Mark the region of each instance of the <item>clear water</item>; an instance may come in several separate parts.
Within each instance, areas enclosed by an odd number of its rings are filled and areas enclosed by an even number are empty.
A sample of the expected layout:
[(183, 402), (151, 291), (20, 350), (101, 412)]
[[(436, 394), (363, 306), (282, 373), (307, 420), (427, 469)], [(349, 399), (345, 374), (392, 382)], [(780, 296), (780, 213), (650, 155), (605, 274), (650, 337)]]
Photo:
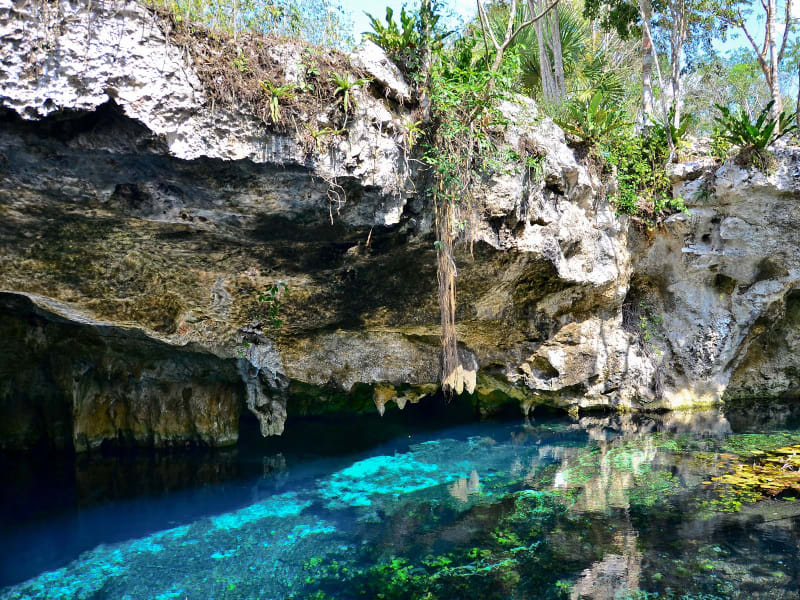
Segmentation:
[(760, 460), (758, 451), (800, 444), (800, 424), (792, 406), (744, 412), (673, 414), (656, 417), (606, 416), (465, 425), (434, 430), (411, 427), (377, 435), (374, 421), (360, 438), (357, 429), (336, 429), (335, 423), (294, 423), (293, 438), (242, 447), (236, 452), (188, 457), (180, 455), (65, 463), (31, 468), (5, 462), (4, 516), (0, 536), (0, 598), (226, 599), (251, 598), (698, 598), (800, 598), (800, 502), (785, 490), (773, 497), (711, 479)]

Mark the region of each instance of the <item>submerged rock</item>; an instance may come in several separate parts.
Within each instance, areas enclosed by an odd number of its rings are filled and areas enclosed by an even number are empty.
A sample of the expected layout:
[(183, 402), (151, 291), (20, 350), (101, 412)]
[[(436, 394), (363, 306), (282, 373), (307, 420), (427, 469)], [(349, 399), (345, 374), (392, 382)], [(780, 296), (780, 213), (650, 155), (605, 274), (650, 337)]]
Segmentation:
[[(230, 443), (236, 440), (240, 411), (255, 415), (265, 435), (280, 434), (292, 409), (292, 389), (304, 389), (299, 414), (314, 414), (311, 396), (369, 398), (379, 412), (426, 397), (440, 378), (434, 210), (404, 140), (409, 88), (376, 46), (366, 48), (350, 62), (375, 83), (354, 91), (355, 110), (341, 129), (310, 145), (302, 132), (272, 126), (247, 109), (214, 102), (187, 50), (179, 47), (156, 16), (137, 2), (63, 2), (0, 7), (0, 33), (5, 58), (0, 68), (0, 277), (8, 349), (0, 390), (4, 448), (27, 448), (39, 444), (86, 449), (109, 443)], [(543, 403), (566, 408), (668, 408), (743, 396), (798, 394), (798, 150), (780, 150), (777, 171), (768, 177), (727, 163), (719, 168), (703, 161), (673, 170), (675, 193), (711, 198), (693, 203), (691, 216), (675, 215), (660, 232), (638, 232), (604, 197), (613, 187), (567, 145), (560, 129), (523, 97), (500, 107), (511, 125), (495, 132), (496, 142), (510, 150), (508, 163), (488, 174), (473, 192), (472, 245), (456, 248), (459, 352), (481, 414), (495, 414), (512, 401), (526, 412)], [(284, 77), (295, 82), (302, 77), (295, 48), (274, 46), (269, 55), (286, 61)], [(339, 128), (326, 106), (308, 121)], [(285, 283), (289, 291), (270, 301), (264, 291)], [(76, 339), (73, 354), (55, 356)]]

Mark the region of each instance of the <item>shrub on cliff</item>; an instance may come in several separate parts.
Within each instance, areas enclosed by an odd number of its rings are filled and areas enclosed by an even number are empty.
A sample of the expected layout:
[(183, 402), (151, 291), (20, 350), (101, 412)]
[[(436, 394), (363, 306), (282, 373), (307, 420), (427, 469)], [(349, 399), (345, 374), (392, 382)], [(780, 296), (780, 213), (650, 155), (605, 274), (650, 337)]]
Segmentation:
[(753, 121), (744, 109), (740, 109), (736, 113), (731, 111), (729, 107), (720, 105), (715, 105), (720, 114), (715, 119), (720, 128), (721, 137), (731, 144), (740, 148), (738, 158), (739, 162), (745, 165), (752, 165), (765, 170), (771, 161), (767, 148), (785, 136), (798, 129), (795, 122), (796, 114), (784, 110), (777, 118), (770, 116), (775, 102), (771, 101), (762, 110)]
[[(337, 48), (350, 43), (340, 9), (333, 10), (331, 0), (326, 0), (307, 8), (303, 0), (273, 0), (255, 7), (250, 0), (145, 0), (157, 17), (170, 42), (184, 48), (190, 56), (212, 104), (257, 115), (271, 130), (295, 133), (308, 152), (324, 152), (329, 144), (345, 131), (348, 113), (352, 108), (351, 90), (355, 87), (366, 87), (369, 83), (360, 69), (354, 68), (347, 53)], [(326, 43), (327, 47), (312, 44), (314, 40)]]

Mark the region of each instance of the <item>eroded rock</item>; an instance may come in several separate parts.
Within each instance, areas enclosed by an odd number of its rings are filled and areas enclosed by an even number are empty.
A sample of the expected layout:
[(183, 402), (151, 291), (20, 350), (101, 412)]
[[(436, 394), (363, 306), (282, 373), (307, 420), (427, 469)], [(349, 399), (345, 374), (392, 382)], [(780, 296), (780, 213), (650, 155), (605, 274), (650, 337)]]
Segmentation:
[[(37, 298), (37, 308), (4, 308), (12, 347), (37, 347), (0, 380), (8, 446), (24, 448), (49, 440), (51, 445), (84, 449), (108, 443), (219, 444), (235, 442), (241, 409), (254, 413), (265, 435), (281, 433), (295, 393), (299, 414), (314, 414), (308, 403), (346, 396), (381, 412), (432, 395), (440, 375), (434, 210), (424, 189), (427, 183), (403, 145), (403, 123), (412, 113), (385, 95), (405, 103), (409, 89), (381, 54), (355, 63), (379, 84), (354, 90), (356, 112), (326, 148), (309, 149), (293, 134), (277, 132), (254, 115), (211, 103), (187, 53), (172, 45), (154, 16), (136, 2), (56, 3), (0, 7), (0, 34), (4, 59), (0, 67), (0, 288), (17, 297)], [(797, 314), (800, 162), (796, 148), (777, 150), (777, 170), (769, 175), (701, 160), (672, 169), (673, 184), (693, 212), (671, 216), (657, 232), (636, 231), (605, 199), (614, 182), (600, 180), (597, 169), (572, 151), (559, 128), (522, 97), (500, 107), (511, 125), (493, 133), (510, 158), (476, 185), (469, 232), (473, 243), (456, 246), (459, 353), (483, 414), (502, 412), (510, 401), (527, 412), (542, 402), (564, 408), (671, 408), (754, 394), (797, 394)], [(91, 342), (56, 369), (46, 361), (62, 345), (64, 327)], [(276, 318), (259, 296), (276, 284), (289, 285)], [(286, 58), (286, 80), (300, 77), (295, 49), (274, 47), (271, 55)], [(29, 405), (27, 399), (36, 390), (47, 390)], [(153, 360), (141, 349), (158, 348)]]
[(156, 446), (161, 447), (196, 445), (221, 446), (234, 444), (238, 437), (238, 422), (244, 389), (233, 360), (225, 360), (186, 348), (180, 348), (153, 339), (137, 329), (81, 317), (43, 299), (4, 293), (0, 297), (0, 329), (4, 341), (0, 353), (0, 446), (5, 450), (53, 449), (82, 451), (102, 447)]

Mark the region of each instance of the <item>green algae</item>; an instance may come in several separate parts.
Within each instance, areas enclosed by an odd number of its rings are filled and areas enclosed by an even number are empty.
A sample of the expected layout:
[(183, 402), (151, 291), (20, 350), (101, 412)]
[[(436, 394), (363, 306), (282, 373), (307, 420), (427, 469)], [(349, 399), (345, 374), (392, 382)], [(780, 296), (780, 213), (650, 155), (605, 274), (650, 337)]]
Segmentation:
[[(738, 512), (744, 503), (754, 503), (769, 497), (773, 497), (787, 493), (800, 493), (800, 444), (793, 446), (788, 446), (766, 450), (755, 449), (750, 444), (746, 456), (727, 455), (724, 459), (723, 465), (726, 472), (702, 483), (713, 487), (717, 497), (707, 502), (704, 507), (729, 512)], [(768, 441), (773, 444), (779, 440), (774, 437)], [(794, 496), (788, 496), (786, 501), (794, 501)]]
[(775, 433), (752, 433), (734, 434), (727, 437), (719, 448), (720, 452), (727, 452), (735, 454), (740, 454), (769, 451), (784, 446), (788, 446), (800, 443), (800, 434), (793, 432), (777, 432)]
[[(363, 566), (365, 561), (354, 558), (348, 561), (338, 558), (332, 561), (316, 560), (305, 565), (308, 572), (302, 597), (323, 598), (332, 597), (333, 589), (346, 589), (345, 593), (339, 592), (338, 598), (372, 597), (389, 599), (412, 598), (444, 599), (449, 598), (502, 598), (514, 593), (523, 576), (522, 571), (540, 568), (546, 553), (539, 554), (538, 548), (543, 542), (545, 524), (566, 510), (560, 498), (548, 493), (525, 490), (483, 508), (480, 512), (497, 523), (495, 529), (479, 537), (480, 545), (469, 548), (455, 548), (443, 554), (425, 554), (421, 557), (416, 551), (403, 556), (391, 555), (371, 566)], [(361, 551), (374, 557), (381, 549), (371, 546)], [(471, 510), (453, 517), (456, 523), (466, 515), (472, 515)]]

